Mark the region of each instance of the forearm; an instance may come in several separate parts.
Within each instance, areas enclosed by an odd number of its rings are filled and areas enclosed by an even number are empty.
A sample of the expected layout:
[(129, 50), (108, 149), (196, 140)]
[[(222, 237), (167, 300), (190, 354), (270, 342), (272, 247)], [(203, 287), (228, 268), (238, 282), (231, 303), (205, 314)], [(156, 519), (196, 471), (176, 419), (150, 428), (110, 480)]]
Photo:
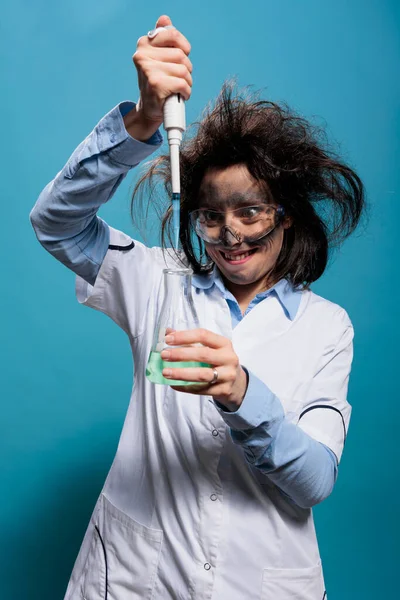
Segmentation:
[(263, 445), (261, 441), (263, 437), (260, 431), (255, 434), (261, 436), (254, 444), (254, 436), (245, 432), (238, 432), (232, 431), (232, 439), (243, 446), (247, 460), (256, 467), (299, 506), (303, 508), (309, 508), (321, 502), (331, 494), (337, 475), (337, 464), (335, 456), (330, 449), (312, 438), (298, 427), (283, 418), (278, 428), (274, 431), (270, 431), (270, 437), (268, 442)]
[(242, 447), (247, 461), (259, 470), (287, 495), (300, 507), (309, 508), (325, 499), (332, 491), (337, 475), (337, 464), (336, 457), (330, 449), (314, 439), (297, 426), (286, 419), (281, 402), (263, 383), (250, 372), (247, 393), (240, 408), (235, 412), (227, 413), (220, 406), (218, 410), (231, 429), (231, 436), (234, 442)]
[(96, 215), (99, 208), (111, 198), (129, 170), (157, 149), (163, 139), (157, 131), (152, 138), (144, 142), (133, 139), (126, 129), (124, 119), (134, 110), (135, 104), (126, 102), (116, 107), (105, 116), (73, 153), (64, 167), (50, 183), (44, 188), (30, 214), (31, 222), (40, 243), (57, 259), (91, 283), (95, 280), (97, 273), (108, 247), (109, 239), (108, 225)]

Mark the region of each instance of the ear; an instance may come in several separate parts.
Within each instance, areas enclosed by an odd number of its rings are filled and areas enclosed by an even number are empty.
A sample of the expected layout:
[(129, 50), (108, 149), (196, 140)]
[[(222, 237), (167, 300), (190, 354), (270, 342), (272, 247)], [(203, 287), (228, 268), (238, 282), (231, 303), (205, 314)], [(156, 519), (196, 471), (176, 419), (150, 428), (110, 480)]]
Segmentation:
[(288, 229), (292, 226), (293, 222), (293, 218), (290, 216), (285, 216), (283, 220), (282, 225), (284, 229)]

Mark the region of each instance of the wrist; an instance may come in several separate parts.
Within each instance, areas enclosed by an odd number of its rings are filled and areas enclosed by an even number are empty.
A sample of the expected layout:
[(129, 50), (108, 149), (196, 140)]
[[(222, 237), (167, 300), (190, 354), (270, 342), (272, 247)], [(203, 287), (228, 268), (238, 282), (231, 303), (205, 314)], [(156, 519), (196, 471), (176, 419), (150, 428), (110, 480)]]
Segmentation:
[(124, 124), (127, 131), (131, 137), (139, 141), (145, 142), (151, 138), (153, 134), (157, 131), (162, 124), (163, 120), (152, 120), (144, 115), (139, 105), (137, 105), (123, 117)]
[(234, 395), (230, 398), (214, 398), (229, 412), (236, 412), (240, 407), (243, 401), (247, 391), (249, 380), (249, 375), (247, 369), (244, 367), (240, 366), (239, 376), (238, 377), (235, 391)]
[(247, 369), (240, 365), (240, 373), (239, 398), (236, 402), (235, 404), (236, 408), (233, 410), (238, 410), (242, 403), (246, 395), (249, 381), (249, 375)]

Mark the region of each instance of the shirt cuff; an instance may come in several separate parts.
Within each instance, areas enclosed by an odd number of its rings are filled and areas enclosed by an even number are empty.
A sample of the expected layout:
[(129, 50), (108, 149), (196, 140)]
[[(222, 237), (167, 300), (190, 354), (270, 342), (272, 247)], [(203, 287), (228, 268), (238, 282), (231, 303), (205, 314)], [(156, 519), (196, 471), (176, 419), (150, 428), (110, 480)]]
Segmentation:
[[(119, 104), (119, 108), (122, 116), (123, 117), (129, 112), (135, 108), (136, 103), (129, 101), (125, 101)], [(149, 139), (144, 141), (143, 143), (153, 145), (160, 145), (163, 141), (163, 137), (158, 129)]]
[(232, 430), (243, 431), (254, 429), (269, 422), (275, 421), (284, 417), (284, 411), (280, 401), (264, 382), (259, 379), (250, 371), (246, 369), (249, 375), (248, 387), (244, 398), (238, 410), (231, 412), (225, 410), (223, 406), (215, 400), (214, 402), (223, 419)]
[(161, 146), (163, 138), (158, 129), (146, 142), (134, 139), (127, 131), (123, 119), (123, 114), (134, 108), (135, 103), (128, 101), (124, 101), (115, 107), (106, 115), (101, 120), (96, 127), (97, 131), (97, 141), (98, 147), (101, 152), (108, 151), (109, 157), (116, 163), (129, 167), (133, 167), (145, 159)]

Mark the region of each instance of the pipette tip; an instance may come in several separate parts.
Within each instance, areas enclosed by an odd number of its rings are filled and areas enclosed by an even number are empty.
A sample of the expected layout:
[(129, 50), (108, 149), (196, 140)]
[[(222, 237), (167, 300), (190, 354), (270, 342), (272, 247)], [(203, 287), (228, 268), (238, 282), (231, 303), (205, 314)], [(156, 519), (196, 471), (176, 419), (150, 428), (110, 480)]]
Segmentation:
[(174, 246), (176, 250), (178, 250), (179, 242), (180, 217), (180, 193), (173, 193), (172, 196), (173, 219), (174, 239)]

